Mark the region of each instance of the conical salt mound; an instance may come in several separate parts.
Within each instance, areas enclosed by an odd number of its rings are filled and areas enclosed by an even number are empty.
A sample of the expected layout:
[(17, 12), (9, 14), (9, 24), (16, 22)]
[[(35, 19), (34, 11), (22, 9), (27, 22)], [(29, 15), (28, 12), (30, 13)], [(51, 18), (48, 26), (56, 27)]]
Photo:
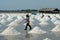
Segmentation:
[(56, 32), (60, 32), (60, 26), (58, 24), (56, 27), (51, 30), (51, 31)]
[(35, 18), (36, 19), (40, 21), (41, 17), (38, 17), (41, 15), (36, 15)]
[(2, 14), (2, 18), (6, 19), (7, 17), (7, 15), (6, 14)]
[(56, 14), (56, 17), (60, 19), (60, 14)]
[(7, 21), (6, 19), (2, 19), (0, 22), (0, 23), (4, 25), (8, 22)]
[(41, 21), (40, 25), (47, 25), (49, 24), (45, 21)]
[(9, 17), (8, 16), (7, 21), (11, 22), (11, 21), (14, 19)]
[(12, 27), (8, 27), (6, 30), (1, 33), (1, 34), (6, 35), (14, 35), (21, 34), (21, 33), (17, 31)]
[(50, 20), (53, 22), (54, 22), (58, 19), (55, 17), (54, 17)]
[(45, 15), (42, 19), (42, 21), (49, 21), (51, 19), (49, 18), (46, 16)]
[(54, 24), (59, 25), (60, 23), (60, 21), (58, 20), (54, 22)]
[(39, 28), (41, 27), (36, 27), (34, 28), (30, 31), (28, 32), (31, 33), (36, 34), (40, 34), (47, 33)]
[(18, 26), (18, 23), (14, 21), (10, 23), (9, 26), (14, 27)]
[(54, 17), (51, 13), (50, 16), (52, 19)]
[(49, 17), (45, 17), (45, 20), (48, 21), (51, 19)]
[(42, 39), (45, 40), (52, 40), (48, 38), (44, 38), (46, 39)]
[(35, 17), (30, 17), (30, 21), (33, 22), (35, 20), (33, 18)]
[(17, 20), (18, 19), (22, 20), (23, 19), (22, 16), (17, 16)]

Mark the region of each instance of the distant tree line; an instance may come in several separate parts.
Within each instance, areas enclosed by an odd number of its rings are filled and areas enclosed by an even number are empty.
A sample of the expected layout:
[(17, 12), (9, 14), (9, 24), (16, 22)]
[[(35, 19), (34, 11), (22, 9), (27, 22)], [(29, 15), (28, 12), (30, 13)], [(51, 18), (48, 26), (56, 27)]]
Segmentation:
[(31, 10), (32, 9), (20, 10), (0, 10), (0, 13), (30, 13), (34, 12), (45, 13), (60, 13), (60, 10), (57, 8), (51, 11), (47, 10), (48, 11), (40, 10), (33, 9)]
[(30, 13), (34, 11), (38, 12), (37, 11), (39, 10), (33, 9), (34, 10), (27, 9), (25, 10), (0, 10), (0, 14), (1, 12), (8, 13), (6, 12), (11, 13)]

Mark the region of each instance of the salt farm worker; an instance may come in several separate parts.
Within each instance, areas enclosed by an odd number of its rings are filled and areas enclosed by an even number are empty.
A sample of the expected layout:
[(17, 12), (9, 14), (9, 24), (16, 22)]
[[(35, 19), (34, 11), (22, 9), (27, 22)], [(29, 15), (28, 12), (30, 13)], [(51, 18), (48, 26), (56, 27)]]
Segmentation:
[(26, 25), (25, 29), (26, 31), (28, 26), (29, 26), (31, 31), (32, 28), (30, 24), (29, 15), (27, 13), (26, 17), (25, 21), (26, 19)]

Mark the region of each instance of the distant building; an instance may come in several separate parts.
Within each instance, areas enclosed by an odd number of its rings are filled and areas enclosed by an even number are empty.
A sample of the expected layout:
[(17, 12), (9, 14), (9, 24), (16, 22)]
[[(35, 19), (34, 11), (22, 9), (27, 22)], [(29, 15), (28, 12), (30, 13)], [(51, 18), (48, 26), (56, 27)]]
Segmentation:
[(43, 8), (39, 10), (39, 12), (44, 13), (60, 13), (60, 10), (57, 8)]
[(38, 11), (52, 11), (56, 8), (43, 8)]

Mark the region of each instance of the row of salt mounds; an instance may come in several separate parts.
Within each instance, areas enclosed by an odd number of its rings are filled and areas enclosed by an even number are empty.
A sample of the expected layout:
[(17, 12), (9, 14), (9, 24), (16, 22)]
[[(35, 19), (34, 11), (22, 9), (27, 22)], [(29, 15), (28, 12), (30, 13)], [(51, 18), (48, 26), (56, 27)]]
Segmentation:
[(41, 19), (43, 22), (43, 20), (48, 21), (50, 20), (50, 18), (46, 16)]
[(11, 22), (13, 19), (13, 17), (12, 16), (8, 16), (7, 21)]
[(18, 26), (18, 25), (17, 21), (13, 21), (15, 22), (10, 23), (8, 28), (4, 31), (3, 30), (2, 34), (7, 35), (13, 35), (18, 33), (19, 34), (14, 28), (17, 26)]
[(53, 23), (56, 25), (60, 25), (60, 20), (57, 20)]
[(22, 20), (23, 22), (23, 18), (21, 16), (18, 20), (18, 18), (9, 24), (9, 26), (15, 27), (19, 25), (21, 22)]
[[(18, 20), (17, 18), (16, 20), (12, 22), (7, 26), (9, 26), (6, 30), (2, 32), (2, 34), (7, 35), (12, 35), (21, 34), (14, 29), (14, 28), (19, 25), (19, 23), (23, 20), (21, 19)], [(21, 18), (21, 17), (20, 16), (20, 18)]]
[(54, 14), (50, 14), (50, 16), (52, 19), (55, 15), (56, 14), (52, 15)]
[(30, 31), (27, 33), (38, 34), (42, 34), (47, 32), (45, 31), (44, 31), (41, 29), (39, 28), (41, 27), (36, 27), (34, 28)]
[(41, 21), (41, 23), (39, 23), (40, 26), (43, 30), (48, 31), (47, 27), (48, 29), (49, 27), (48, 28), (49, 23), (45, 21)]
[(60, 25), (56, 25), (56, 27), (51, 30), (55, 35), (56, 33), (56, 36), (60, 36)]
[(45, 33), (47, 33), (43, 30), (39, 28), (41, 27), (36, 27), (38, 26), (35, 27), (30, 31), (27, 33), (30, 34), (31, 38), (30, 36), (31, 40), (39, 40), (40, 36), (41, 35)]
[(2, 17), (0, 18), (5, 19), (8, 17), (6, 14), (2, 14)]
[(5, 35), (10, 35), (19, 34), (19, 32), (18, 32), (14, 29), (16, 25), (17, 26), (18, 26), (17, 22), (16, 24), (13, 24), (6, 29), (6, 30), (1, 33)]
[(0, 23), (4, 25), (7, 24), (8, 21), (6, 19), (2, 19), (0, 22)]
[(57, 17), (52, 17), (51, 21), (54, 23), (57, 19), (58, 21)]
[(2, 15), (0, 18), (0, 23), (4, 25), (9, 21), (6, 20), (7, 16), (8, 15), (2, 14), (0, 14)]
[(0, 34), (5, 35), (16, 35), (21, 34), (21, 33), (17, 31), (12, 27), (9, 27)]
[(43, 18), (41, 18), (41, 21), (49, 21), (51, 19), (48, 17), (49, 16), (45, 14)]
[(60, 19), (60, 14), (56, 14), (56, 17)]
[(7, 20), (9, 22), (10, 22), (14, 19), (9, 17), (8, 17)]
[(45, 40), (52, 40), (48, 38), (44, 38), (46, 39), (42, 39)]
[(17, 16), (17, 14), (6, 14), (7, 16), (12, 18)]
[(48, 22), (47, 22), (43, 20), (44, 21), (40, 21), (42, 22), (38, 24), (42, 25), (48, 25)]
[(1, 33), (1, 35), (2, 35), (8, 40), (17, 40), (17, 38), (21, 37), (22, 34), (14, 29), (13, 27), (8, 27), (6, 30)]
[[(16, 16), (17, 18), (17, 14), (7, 14), (8, 16), (7, 21), (9, 22), (13, 21)], [(13, 15), (14, 15), (14, 16), (13, 17)]]
[(35, 15), (34, 19), (35, 18), (40, 21), (41, 19), (42, 14), (39, 14)]
[(25, 20), (21, 17), (23, 16), (17, 16), (17, 19), (15, 20), (18, 24), (19, 23), (22, 21), (23, 21)]
[(57, 26), (50, 31), (59, 32), (60, 32), (60, 25), (55, 25)]

